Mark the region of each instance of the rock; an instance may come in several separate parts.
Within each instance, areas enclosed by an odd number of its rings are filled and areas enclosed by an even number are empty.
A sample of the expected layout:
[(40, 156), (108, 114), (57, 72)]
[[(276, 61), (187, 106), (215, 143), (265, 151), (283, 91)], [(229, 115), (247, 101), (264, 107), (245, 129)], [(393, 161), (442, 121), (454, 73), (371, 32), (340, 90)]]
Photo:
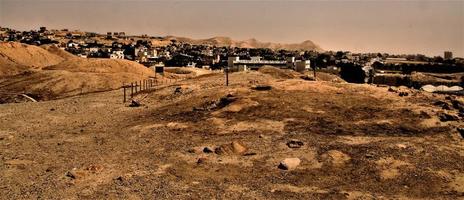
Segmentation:
[(303, 142), (295, 139), (294, 139), (290, 140), (290, 141), (286, 143), (289, 148), (301, 148), (304, 144)]
[(76, 179), (76, 174), (72, 171), (67, 171), (65, 174), (65, 176), (71, 178), (72, 179)]
[(464, 137), (464, 128), (457, 128), (457, 129), (460, 134), (463, 139)]
[(140, 107), (141, 105), (138, 101), (134, 100), (133, 99), (129, 105), (129, 107)]
[(174, 94), (181, 94), (182, 92), (182, 88), (180, 87), (176, 87), (174, 91)]
[(206, 163), (208, 159), (203, 157), (201, 159), (200, 157), (197, 161), (197, 164), (202, 164)]
[(199, 147), (195, 147), (188, 150), (189, 153), (200, 154), (203, 152), (204, 148)]
[(268, 85), (257, 85), (251, 88), (258, 91), (264, 91), (271, 90), (272, 88), (272, 86)]
[(408, 92), (399, 92), (399, 95), (400, 97), (407, 96), (410, 94)]
[(204, 147), (203, 150), (204, 153), (213, 153), (214, 151), (212, 148), (208, 147)]
[(236, 141), (233, 142), (228, 144), (225, 144), (221, 145), (215, 149), (215, 153), (220, 155), (229, 154), (237, 154), (241, 155), (245, 153), (247, 150), (247, 148), (243, 145)]
[(398, 92), (398, 88), (393, 86), (392, 86), (388, 88), (388, 92), (393, 92), (397, 93)]
[(304, 76), (300, 76), (301, 79), (309, 81), (316, 81), (316, 79), (312, 76), (306, 75), (302, 75)]
[(442, 101), (438, 101), (434, 103), (434, 105), (439, 106), (443, 109), (448, 110), (452, 109), (451, 108), (450, 105), (446, 102)]
[(330, 150), (321, 156), (322, 160), (327, 164), (331, 165), (335, 167), (341, 167), (351, 160), (351, 157), (348, 155), (340, 151), (336, 150)]
[(457, 109), (462, 112), (463, 110), (464, 112), (464, 103), (461, 102), (457, 100), (452, 100), (451, 102), (453, 106), (453, 108)]
[(296, 168), (296, 167), (300, 165), (301, 161), (299, 158), (285, 158), (285, 159), (281, 161), (278, 167), (279, 169), (286, 170), (292, 170)]
[(441, 113), (440, 115), (439, 113), (439, 117), (440, 121), (444, 122), (451, 121), (457, 121), (459, 119), (458, 116), (445, 113)]

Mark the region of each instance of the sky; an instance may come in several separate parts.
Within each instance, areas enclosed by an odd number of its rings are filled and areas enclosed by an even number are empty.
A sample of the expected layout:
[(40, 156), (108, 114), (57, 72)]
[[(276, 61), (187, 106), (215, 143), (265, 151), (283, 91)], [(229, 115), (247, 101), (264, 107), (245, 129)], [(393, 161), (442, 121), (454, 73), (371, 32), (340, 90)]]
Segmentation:
[(236, 40), (243, 40), (253, 38), (266, 42), (297, 43), (310, 40), (327, 50), (340, 50), (356, 52), (376, 52), (400, 54), (423, 54), (431, 56), (443, 56), (443, 51), (452, 51), (455, 56), (464, 57), (464, 0), (447, 1), (441, 0), (430, 1), (416, 0), (375, 0), (363, 1), (359, 0), (291, 1), (261, 0), (211, 0), (207, 1), (189, 0), (73, 0), (0, 0), (0, 26), (23, 30), (37, 29), (41, 26), (57, 29), (66, 28), (100, 33), (123, 31), (127, 34), (146, 34), (156, 36), (165, 36), (169, 35), (189, 37), (197, 39), (219, 36), (228, 36)]

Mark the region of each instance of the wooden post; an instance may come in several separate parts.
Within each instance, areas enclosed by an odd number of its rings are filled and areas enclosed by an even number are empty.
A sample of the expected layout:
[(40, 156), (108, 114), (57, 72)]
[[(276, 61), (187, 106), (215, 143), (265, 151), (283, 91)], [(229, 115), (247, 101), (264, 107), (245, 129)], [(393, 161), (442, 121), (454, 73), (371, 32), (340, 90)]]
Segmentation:
[(140, 87), (140, 91), (142, 91), (142, 81), (139, 81)]
[(314, 80), (316, 80), (316, 66), (313, 67), (313, 72)]
[(228, 72), (229, 71), (228, 67), (225, 68), (226, 80), (226, 86), (228, 86), (229, 85)]
[(123, 88), (123, 103), (127, 102), (126, 101), (126, 87), (124, 83)]
[(131, 100), (133, 97), (133, 83), (131, 83)]

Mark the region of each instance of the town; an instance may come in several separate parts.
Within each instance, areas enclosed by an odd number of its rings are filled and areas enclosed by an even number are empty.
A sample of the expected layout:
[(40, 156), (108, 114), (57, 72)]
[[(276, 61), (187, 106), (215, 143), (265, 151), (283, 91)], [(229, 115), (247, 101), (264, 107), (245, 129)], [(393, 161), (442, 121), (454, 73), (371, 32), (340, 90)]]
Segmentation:
[[(272, 65), (282, 68), (294, 69), (300, 71), (314, 68), (338, 72), (346, 81), (360, 83), (367, 82), (384, 84), (389, 82), (385, 81), (385, 77), (389, 77), (393, 74), (399, 75), (410, 74), (414, 72), (445, 73), (455, 73), (464, 71), (464, 58), (454, 57), (452, 52), (445, 51), (443, 56), (428, 57), (420, 54), (398, 55), (392, 55), (385, 53), (354, 53), (347, 51), (338, 51), (294, 50), (259, 48), (242, 48), (223, 45), (219, 46), (204, 44), (195, 44), (179, 41), (171, 37), (157, 37), (145, 35), (130, 36), (123, 32), (109, 32), (102, 34), (92, 32), (72, 31), (65, 29), (59, 30), (53, 29), (49, 30), (45, 27), (40, 27), (39, 30), (19, 31), (2, 27), (0, 31), (0, 41), (15, 41), (32, 45), (41, 45), (52, 44), (77, 56), (87, 58), (100, 58), (123, 59), (135, 61), (148, 67), (159, 66), (194, 67), (208, 69), (220, 69), (227, 67), (232, 71), (239, 71), (258, 68), (265, 65)], [(394, 85), (399, 85), (405, 82), (395, 77)], [(461, 80), (457, 82), (452, 82), (451, 85), (458, 85)], [(416, 84), (408, 84), (412, 86), (421, 87)], [(450, 85), (449, 83), (440, 82), (440, 84)]]

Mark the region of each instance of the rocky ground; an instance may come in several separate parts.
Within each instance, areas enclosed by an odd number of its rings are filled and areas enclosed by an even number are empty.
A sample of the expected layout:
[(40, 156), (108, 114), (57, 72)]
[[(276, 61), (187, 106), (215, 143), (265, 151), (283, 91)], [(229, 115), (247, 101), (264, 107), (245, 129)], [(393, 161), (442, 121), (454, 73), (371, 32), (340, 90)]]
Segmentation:
[(229, 87), (224, 86), (224, 74), (207, 74), (138, 94), (135, 99), (142, 105), (134, 107), (122, 102), (122, 91), (96, 93), (50, 101), (0, 105), (0, 195), (6, 199), (148, 199), (373, 199), (458, 199), (464, 196), (464, 140), (458, 130), (463, 124), (463, 97), (432, 94), (401, 88), (392, 88), (324, 81), (313, 81), (296, 78), (285, 78), (258, 72), (231, 73)]

